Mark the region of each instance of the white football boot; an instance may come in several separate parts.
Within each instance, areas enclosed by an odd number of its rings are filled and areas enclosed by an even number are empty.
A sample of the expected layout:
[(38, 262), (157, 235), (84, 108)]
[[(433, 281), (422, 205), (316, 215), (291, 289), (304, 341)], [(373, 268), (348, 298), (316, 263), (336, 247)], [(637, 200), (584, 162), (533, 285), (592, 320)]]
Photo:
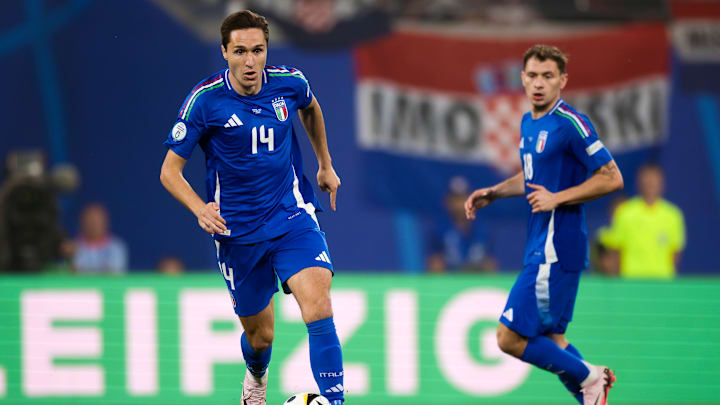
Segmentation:
[(609, 389), (613, 387), (613, 383), (617, 380), (612, 370), (604, 366), (591, 366), (596, 368), (599, 376), (596, 380), (588, 384), (581, 389), (583, 396), (584, 405), (607, 405), (607, 400)]
[(267, 369), (263, 378), (258, 379), (251, 374), (249, 370), (246, 370), (246, 374), (243, 382), (242, 399), (241, 405), (266, 405), (266, 396), (268, 376)]

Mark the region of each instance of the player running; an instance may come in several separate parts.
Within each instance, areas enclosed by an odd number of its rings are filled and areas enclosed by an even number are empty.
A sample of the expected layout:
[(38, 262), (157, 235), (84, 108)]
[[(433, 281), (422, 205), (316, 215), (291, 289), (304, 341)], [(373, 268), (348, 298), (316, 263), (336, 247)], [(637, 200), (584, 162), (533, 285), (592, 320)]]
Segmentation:
[[(169, 149), (162, 166), (161, 180), (166, 189), (195, 215), (201, 228), (213, 236), (217, 250), (218, 266), (226, 281), (235, 311), (244, 327), (241, 346), (247, 369), (243, 385), (242, 405), (265, 405), (268, 366), (271, 355), (274, 330), (273, 298), (279, 277), (285, 293), (292, 293), (299, 304), (309, 335), (311, 368), (321, 393), (334, 405), (341, 405), (344, 400), (342, 354), (334, 323), (329, 291), (333, 269), (324, 233), (320, 230), (315, 214), (317, 202), (309, 181), (302, 175), (302, 160), (291, 120), (297, 111), (312, 144), (319, 164), (317, 179), (319, 187), (330, 194), (330, 201), (333, 211), (340, 181), (333, 168), (327, 144), (322, 111), (304, 75), (295, 68), (283, 66), (266, 66), (269, 32), (266, 18), (250, 11), (240, 11), (227, 17), (221, 25), (222, 53), (229, 67), (206, 78), (193, 88), (181, 107), (178, 118), (165, 142)], [(207, 173), (206, 189), (209, 202), (205, 203), (183, 177), (183, 167), (198, 143), (205, 153)]]
[(605, 405), (615, 377), (610, 368), (590, 364), (584, 360), (579, 351), (565, 339), (565, 331), (572, 317), (581, 271), (588, 266), (588, 248), (583, 203), (623, 188), (622, 175), (610, 154), (598, 138), (595, 130), (587, 117), (577, 112), (559, 97), (567, 82), (566, 57), (557, 47), (536, 44), (524, 54), (522, 82), (531, 105), (531, 112), (524, 115), (521, 126), (520, 154), (523, 170), (512, 177), (491, 187), (478, 189), (469, 196), (465, 204), (466, 216), (474, 220), (476, 211), (501, 198), (525, 195), (530, 212), (523, 270), (512, 288), (497, 330), (498, 345), (504, 352), (540, 368), (555, 373), (578, 401), (585, 405)]

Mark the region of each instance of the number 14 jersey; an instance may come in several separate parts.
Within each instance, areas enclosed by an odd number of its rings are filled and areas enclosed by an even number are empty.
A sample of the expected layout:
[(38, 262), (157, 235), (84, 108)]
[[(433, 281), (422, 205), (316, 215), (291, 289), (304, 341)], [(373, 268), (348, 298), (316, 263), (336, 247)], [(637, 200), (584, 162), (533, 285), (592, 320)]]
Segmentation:
[(227, 231), (222, 235), (214, 234), (215, 240), (230, 243), (248, 244), (271, 239), (286, 233), (293, 227), (306, 226), (317, 227), (315, 212), (318, 204), (310, 183), (303, 175), (301, 155), (291, 120), (298, 110), (309, 106), (313, 98), (308, 81), (299, 70), (284, 66), (266, 66), (262, 73), (262, 88), (257, 95), (241, 96), (232, 87), (227, 69), (206, 78), (194, 87), (182, 105), (177, 119), (164, 144), (180, 156), (187, 160), (198, 143), (205, 154), (207, 174), (206, 179), (207, 199), (219, 203), (221, 216), (226, 220)]

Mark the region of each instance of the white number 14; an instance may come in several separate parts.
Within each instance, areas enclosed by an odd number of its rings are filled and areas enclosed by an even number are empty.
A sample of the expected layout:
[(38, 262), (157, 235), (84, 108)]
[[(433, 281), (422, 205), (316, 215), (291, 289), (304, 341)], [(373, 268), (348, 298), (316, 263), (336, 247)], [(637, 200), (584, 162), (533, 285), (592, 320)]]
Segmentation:
[[(260, 127), (259, 138), (260, 142), (268, 145), (268, 151), (274, 151), (274, 132), (273, 128), (268, 128), (267, 135), (266, 133), (264, 125)], [(258, 132), (257, 127), (252, 127), (252, 154), (258, 154)]]

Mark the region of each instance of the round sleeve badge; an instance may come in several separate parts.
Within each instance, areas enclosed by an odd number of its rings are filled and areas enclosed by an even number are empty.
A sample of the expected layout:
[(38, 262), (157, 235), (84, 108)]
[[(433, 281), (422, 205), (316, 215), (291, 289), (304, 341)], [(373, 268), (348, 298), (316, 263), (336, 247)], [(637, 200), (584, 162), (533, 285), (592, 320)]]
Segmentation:
[(185, 138), (187, 130), (185, 124), (182, 122), (177, 122), (172, 129), (171, 133), (172, 135), (172, 139), (177, 142), (181, 141)]

